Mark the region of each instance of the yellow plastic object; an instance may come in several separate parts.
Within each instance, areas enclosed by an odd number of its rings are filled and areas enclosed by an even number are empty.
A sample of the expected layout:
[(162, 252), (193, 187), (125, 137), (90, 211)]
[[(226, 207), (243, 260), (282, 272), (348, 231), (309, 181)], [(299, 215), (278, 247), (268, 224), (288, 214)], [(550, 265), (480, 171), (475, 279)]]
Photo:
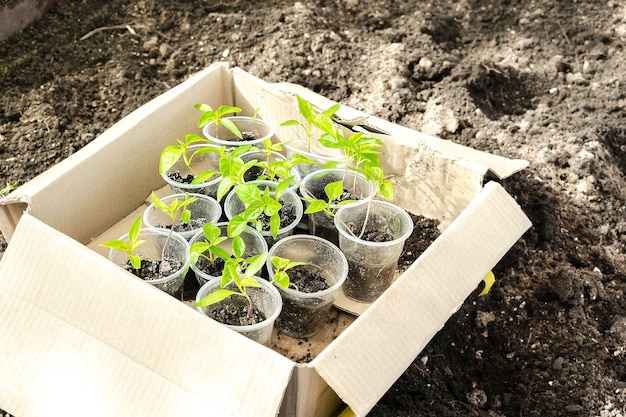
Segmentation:
[(336, 417), (355, 417), (356, 415), (351, 409), (349, 406), (346, 406), (346, 408), (342, 410), (338, 416)]
[(479, 295), (479, 296), (483, 296), (489, 293), (489, 292), (491, 288), (495, 282), (495, 276), (492, 271), (488, 271), (490, 272), (482, 279), (485, 283), (485, 287), (484, 288)]

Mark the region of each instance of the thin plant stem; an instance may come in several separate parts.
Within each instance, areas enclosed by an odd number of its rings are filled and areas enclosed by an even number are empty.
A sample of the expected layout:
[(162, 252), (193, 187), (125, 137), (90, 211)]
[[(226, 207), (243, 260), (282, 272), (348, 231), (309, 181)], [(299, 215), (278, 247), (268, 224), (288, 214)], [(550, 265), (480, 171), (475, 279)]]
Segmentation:
[(365, 218), (363, 224), (362, 229), (358, 237), (361, 240), (365, 232), (367, 223), (368, 223), (371, 205), (371, 200), (372, 202), (371, 198), (368, 203)]
[(162, 262), (165, 258), (165, 253), (171, 237), (173, 233), (174, 226), (172, 224), (172, 226), (164, 244), (161, 254), (161, 260)]

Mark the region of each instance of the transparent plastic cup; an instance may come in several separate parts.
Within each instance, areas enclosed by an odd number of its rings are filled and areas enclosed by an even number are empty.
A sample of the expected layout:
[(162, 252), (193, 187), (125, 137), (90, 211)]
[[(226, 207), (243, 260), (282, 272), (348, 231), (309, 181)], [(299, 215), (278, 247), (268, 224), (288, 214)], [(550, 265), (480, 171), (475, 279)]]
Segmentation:
[[(180, 262), (181, 266), (178, 270), (166, 276), (156, 279), (147, 279), (146, 282), (156, 287), (178, 299), (182, 299), (183, 288), (185, 276), (190, 264), (190, 254), (188, 241), (181, 235), (175, 232), (170, 233), (169, 230), (157, 228), (145, 228), (140, 230), (139, 239), (146, 241), (136, 249), (133, 253), (140, 256), (144, 260), (161, 260), (162, 253), (164, 245), (167, 244), (165, 251), (165, 259), (171, 258)], [(129, 261), (126, 253), (121, 251), (111, 249), (109, 252), (109, 260), (122, 267), (128, 264)], [(128, 233), (118, 239), (128, 242)]]
[[(376, 200), (370, 202), (354, 203), (340, 207), (337, 211), (334, 222), (339, 234), (339, 246), (346, 257), (349, 265), (349, 273), (343, 288), (345, 295), (354, 300), (364, 302), (371, 302), (378, 298), (391, 284), (395, 276), (398, 260), (402, 252), (406, 240), (411, 235), (413, 228), (413, 222), (408, 213), (400, 207), (389, 202)], [(394, 240), (382, 242), (374, 242), (361, 239), (347, 229), (351, 225), (361, 226), (367, 217), (367, 228), (371, 227), (391, 235)]]
[[(224, 324), (224, 326), (264, 345), (268, 345), (271, 339), (273, 327), (276, 319), (280, 313), (282, 308), (282, 300), (280, 294), (277, 289), (266, 280), (258, 277), (254, 278), (261, 284), (261, 288), (251, 287), (247, 288), (247, 292), (252, 300), (254, 306), (265, 318), (263, 321), (253, 325), (232, 325)], [(196, 309), (205, 316), (210, 317), (210, 311), (223, 305), (228, 303), (243, 304), (247, 305), (247, 300), (241, 296), (232, 296), (212, 306), (200, 307), (196, 306)], [(196, 298), (196, 303), (209, 294), (220, 289), (220, 280), (212, 280), (205, 283), (198, 292)], [(225, 288), (235, 291), (237, 290), (235, 285), (232, 283)]]
[[(359, 200), (366, 200), (372, 198), (376, 191), (375, 183), (367, 180), (364, 175), (349, 170), (339, 169), (323, 169), (309, 173), (303, 179), (299, 191), (301, 196), (326, 200), (325, 186), (333, 182), (342, 181), (344, 189), (352, 193), (352, 199)], [(336, 228), (334, 224), (334, 218), (323, 210), (319, 212), (307, 214), (310, 233), (326, 239), (339, 246), (339, 236)], [(330, 209), (334, 211), (338, 208), (337, 204), (331, 204)], [(309, 202), (304, 202), (306, 208)]]
[[(248, 258), (254, 256), (259, 255), (268, 251), (267, 243), (264, 237), (252, 227), (247, 226), (240, 235), (246, 247), (244, 253), (243, 257)], [(222, 276), (213, 275), (198, 266), (199, 261), (195, 262), (191, 262), (190, 266), (193, 271), (200, 286), (204, 285), (208, 281), (217, 279), (220, 280)], [(228, 238), (217, 246), (232, 254), (232, 239)], [(206, 241), (205, 237), (201, 229), (190, 240), (190, 246), (197, 242)], [(221, 236), (227, 236), (227, 222), (215, 223), (221, 232)]]
[(277, 242), (268, 252), (267, 267), (271, 282), (274, 277), (274, 267), (271, 261), (272, 255), (298, 262), (310, 262), (312, 268), (324, 277), (329, 287), (321, 291), (310, 293), (302, 292), (292, 288), (283, 288), (275, 284), (280, 292), (283, 299), (283, 310), (276, 322), (277, 329), (286, 335), (297, 338), (304, 338), (312, 336), (317, 333), (325, 322), (329, 312), (348, 273), (348, 266), (346, 258), (339, 248), (330, 242), (317, 236), (305, 235), (292, 235)]
[[(182, 230), (176, 231), (189, 240), (201, 229), (203, 224), (218, 222), (222, 214), (222, 207), (215, 199), (204, 194), (188, 193), (188, 197), (196, 197), (195, 201), (191, 203), (187, 207), (191, 213), (191, 220), (190, 225), (186, 227), (186, 230)], [(169, 228), (173, 226), (170, 216), (156, 207), (152, 202), (146, 209), (143, 214), (143, 221), (146, 226), (151, 227)], [(185, 198), (185, 193), (167, 195), (160, 200), (166, 204), (170, 204), (176, 199), (182, 202)], [(174, 225), (182, 228), (182, 224), (179, 217)], [(193, 221), (201, 221), (202, 223), (198, 222), (197, 226), (193, 226)]]

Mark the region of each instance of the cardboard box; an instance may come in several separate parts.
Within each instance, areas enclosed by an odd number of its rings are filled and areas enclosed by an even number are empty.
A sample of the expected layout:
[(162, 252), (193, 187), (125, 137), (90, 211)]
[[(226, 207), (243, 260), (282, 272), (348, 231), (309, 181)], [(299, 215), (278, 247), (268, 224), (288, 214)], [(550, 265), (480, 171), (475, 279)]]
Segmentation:
[[(109, 262), (97, 244), (126, 228), (129, 220), (142, 211), (148, 194), (165, 186), (157, 171), (160, 151), (188, 132), (198, 132), (196, 103), (239, 105), (248, 114), (257, 108), (275, 126), (298, 115), (294, 92), (302, 95), (326, 109), (328, 100), (291, 84), (268, 84), (236, 68), (216, 63), (132, 113), (73, 155), (0, 201), (0, 230), (10, 243), (0, 263), (0, 407), (20, 417), (55, 415), (78, 416), (198, 416), (245, 416), (330, 417), (344, 401), (361, 417), (372, 408), (491, 269), (530, 226), (530, 222), (512, 198), (495, 181), (482, 185), (487, 174), (503, 178), (525, 167), (527, 163), (486, 154), (380, 120), (343, 106), (338, 114), (343, 125), (380, 132), (388, 150), (382, 159), (396, 186), (396, 202), (412, 212), (441, 220), (442, 234), (376, 303), (358, 309), (359, 318), (337, 311), (337, 329), (323, 333), (330, 341), (308, 341), (315, 357), (307, 363), (296, 363), (280, 350), (263, 347), (227, 329)], [(278, 140), (293, 139), (293, 128), (277, 128)]]

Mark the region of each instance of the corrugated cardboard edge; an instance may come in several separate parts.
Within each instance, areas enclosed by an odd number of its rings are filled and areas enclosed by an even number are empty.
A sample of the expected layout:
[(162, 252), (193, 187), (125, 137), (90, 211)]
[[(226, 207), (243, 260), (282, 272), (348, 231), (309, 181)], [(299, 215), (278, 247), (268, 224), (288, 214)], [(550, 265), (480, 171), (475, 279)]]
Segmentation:
[[(226, 64), (217, 63), (193, 75), (189, 79), (145, 104), (125, 117), (79, 151), (23, 185), (0, 201), (0, 231), (8, 241), (23, 211), (29, 211), (32, 215), (81, 242), (88, 241), (95, 236), (84, 234), (91, 228), (80, 226), (93, 220), (93, 209), (107, 206), (112, 208), (99, 214), (107, 218), (102, 222), (110, 226), (127, 213), (120, 212), (129, 204), (117, 204), (119, 199), (129, 199), (137, 206), (142, 203), (147, 188), (155, 189), (163, 185), (163, 180), (158, 174), (159, 156), (164, 147), (191, 131), (187, 127), (196, 125), (199, 114), (188, 110), (203, 99), (212, 98), (211, 105), (215, 106), (231, 100), (232, 92), (232, 82), (231, 71)], [(70, 213), (66, 209), (66, 195), (76, 192), (81, 189), (82, 198)], [(117, 140), (121, 134), (143, 138), (143, 140)], [(157, 117), (160, 124), (152, 126), (146, 120)], [(85, 187), (84, 178), (90, 178), (91, 187)], [(223, 89), (210, 89), (219, 84)], [(149, 169), (142, 169), (145, 164), (151, 165)]]
[[(462, 145), (401, 126), (357, 110), (343, 104), (336, 114), (339, 122), (349, 126), (360, 127), (366, 132), (383, 132), (423, 143), (429, 147), (439, 150), (464, 160), (477, 162), (487, 167), (492, 175), (500, 179), (506, 178), (528, 167), (528, 161), (519, 159), (511, 159), (476, 150)], [(276, 88), (286, 94), (298, 94), (312, 103), (319, 109), (326, 109), (337, 103), (333, 101), (299, 85), (291, 83), (275, 83)]]
[[(497, 183), (489, 182), (471, 205), (464, 211), (399, 279), (361, 316), (328, 347), (311, 364), (344, 401), (360, 416), (366, 415), (457, 309), (483, 278), (532, 224), (509, 194)], [(360, 320), (367, 320), (368, 326), (357, 326)]]
[[(231, 331), (225, 331), (220, 325), (159, 290), (125, 272), (117, 266), (26, 213), (19, 223), (5, 256), (0, 262), (0, 401), (4, 409), (21, 417), (57, 415), (60, 410), (67, 416), (198, 416), (209, 412), (218, 416), (276, 416), (293, 369), (293, 363), (269, 349)], [(247, 389), (235, 389), (224, 380), (237, 384), (237, 377)], [(237, 346), (246, 354), (238, 355), (232, 346)]]

